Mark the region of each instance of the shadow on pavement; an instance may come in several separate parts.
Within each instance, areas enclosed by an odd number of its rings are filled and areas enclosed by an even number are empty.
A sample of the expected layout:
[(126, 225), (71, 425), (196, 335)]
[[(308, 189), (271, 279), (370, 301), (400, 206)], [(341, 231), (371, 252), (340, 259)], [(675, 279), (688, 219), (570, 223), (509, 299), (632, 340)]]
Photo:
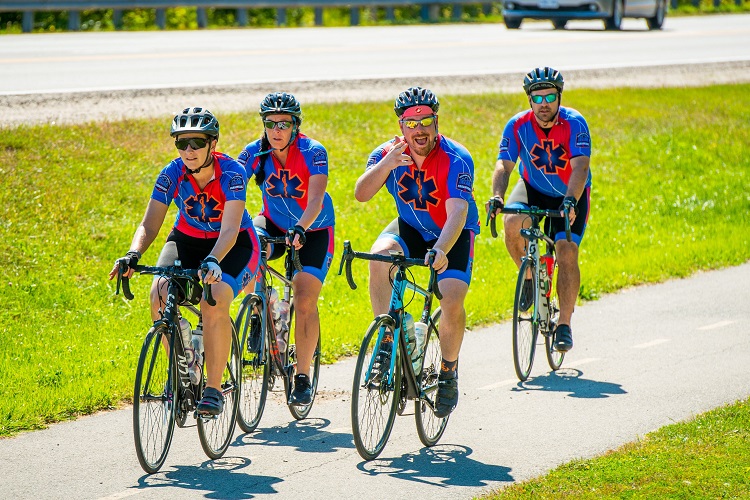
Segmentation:
[(329, 420), (320, 418), (310, 418), (299, 421), (293, 421), (285, 425), (266, 428), (259, 428), (252, 433), (239, 435), (231, 445), (236, 446), (252, 445), (269, 446), (285, 446), (293, 448), (298, 451), (314, 453), (329, 452), (334, 452), (339, 449), (349, 449), (354, 448), (351, 432), (331, 432), (324, 430), (332, 424)]
[(546, 391), (567, 392), (571, 397), (592, 399), (599, 398), (606, 398), (612, 395), (622, 395), (627, 393), (620, 384), (608, 382), (603, 382), (582, 378), (583, 372), (577, 369), (567, 368), (562, 368), (556, 372), (552, 372), (538, 377), (529, 378), (526, 382), (520, 382), (510, 390), (517, 392), (532, 391), (542, 390)]
[(513, 482), (509, 467), (490, 465), (468, 458), (473, 451), (470, 447), (459, 445), (437, 445), (431, 448), (423, 448), (417, 452), (390, 459), (378, 459), (368, 462), (362, 462), (356, 467), (369, 475), (388, 475), (392, 477), (437, 486), (447, 487), (454, 486), (481, 487), (500, 482)]

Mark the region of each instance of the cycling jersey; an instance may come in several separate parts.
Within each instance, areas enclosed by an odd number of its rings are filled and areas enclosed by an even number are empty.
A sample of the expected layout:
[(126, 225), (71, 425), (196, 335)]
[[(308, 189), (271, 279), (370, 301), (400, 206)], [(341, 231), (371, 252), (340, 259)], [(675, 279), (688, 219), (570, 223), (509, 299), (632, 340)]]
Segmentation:
[[(438, 238), (447, 219), (446, 200), (453, 198), (458, 198), (468, 201), (469, 207), (466, 221), (463, 227), (478, 234), (480, 226), (478, 213), (473, 194), (474, 164), (469, 152), (460, 144), (444, 136), (439, 134), (436, 145), (425, 159), (421, 169), (417, 168), (416, 164), (400, 166), (390, 172), (385, 182), (386, 187), (395, 200), (399, 217), (417, 230), (426, 241)], [(366, 170), (372, 168), (383, 159), (393, 146), (394, 139), (379, 146), (370, 154)], [(408, 146), (403, 154), (410, 155)]]
[[(174, 201), (179, 210), (174, 225), (179, 231), (189, 236), (201, 238), (218, 238), (220, 231), (225, 202), (235, 200), (246, 201), (246, 192), (247, 176), (244, 168), (233, 159), (221, 153), (214, 152), (214, 177), (201, 191), (192, 175), (187, 175), (186, 167), (181, 158), (177, 158), (162, 169), (156, 181), (151, 198), (168, 206)], [(240, 226), (240, 231), (253, 227), (251, 218), (245, 209)]]
[[(296, 225), (302, 216), (308, 202), (309, 178), (315, 175), (328, 175), (328, 157), (325, 148), (318, 142), (302, 134), (300, 133), (290, 146), (285, 167), (281, 165), (271, 152), (255, 157), (260, 150), (261, 140), (248, 144), (238, 157), (238, 162), (247, 169), (248, 175), (256, 175), (262, 166), (264, 173), (264, 179), (261, 187), (263, 202), (261, 214), (281, 228), (287, 229)], [(308, 229), (320, 229), (334, 226), (334, 212), (332, 200), (329, 194), (325, 193), (321, 212), (313, 223)]]
[[(556, 197), (566, 196), (568, 182), (572, 171), (570, 160), (578, 156), (591, 156), (591, 141), (588, 126), (582, 115), (574, 109), (561, 106), (557, 120), (547, 134), (539, 125), (532, 110), (520, 112), (507, 123), (499, 146), (498, 160), (507, 160), (515, 163), (520, 158), (519, 172), (522, 178), (538, 191), (549, 196)], [(591, 172), (589, 171), (585, 187), (591, 187)]]

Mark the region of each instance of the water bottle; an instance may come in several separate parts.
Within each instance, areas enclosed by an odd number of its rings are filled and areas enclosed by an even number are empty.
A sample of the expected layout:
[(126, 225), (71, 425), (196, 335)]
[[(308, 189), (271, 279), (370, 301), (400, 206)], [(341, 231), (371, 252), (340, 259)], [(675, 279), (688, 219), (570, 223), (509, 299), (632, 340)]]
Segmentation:
[(276, 302), (276, 310), (274, 315), (278, 318), (275, 323), (276, 336), (277, 340), (277, 344), (280, 352), (286, 352), (289, 334), (290, 310), (290, 303), (284, 300), (280, 300)]
[(192, 349), (191, 336), (192, 338), (191, 326), (188, 320), (184, 317), (180, 317), (179, 324), (181, 335), (183, 347), (184, 347), (188, 356), (187, 351), (188, 349)]
[(403, 317), (403, 322), (402, 327), (405, 331), (407, 336), (407, 351), (412, 361), (414, 367), (419, 359), (419, 352), (415, 328), (415, 322), (413, 317), (410, 313), (406, 312)]
[(547, 254), (540, 256), (540, 287), (545, 297), (550, 297), (552, 286), (551, 280), (554, 269), (554, 256), (550, 254)]
[(204, 350), (203, 345), (203, 341), (202, 322), (199, 322), (192, 334), (192, 348), (194, 352), (193, 363), (188, 365), (190, 379), (192, 384), (199, 385), (202, 380), (202, 371), (203, 354)]
[(428, 331), (428, 326), (425, 322), (417, 321), (415, 324), (415, 336), (416, 338), (417, 352), (420, 357), (424, 351), (424, 349)]

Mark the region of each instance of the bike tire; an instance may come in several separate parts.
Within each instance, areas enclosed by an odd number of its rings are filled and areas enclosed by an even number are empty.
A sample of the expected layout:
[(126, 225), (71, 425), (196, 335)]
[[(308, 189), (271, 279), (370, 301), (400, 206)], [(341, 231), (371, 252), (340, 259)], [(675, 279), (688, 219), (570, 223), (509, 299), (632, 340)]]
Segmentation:
[(162, 343), (162, 339), (167, 339), (168, 327), (166, 323), (158, 323), (149, 330), (143, 343), (137, 367), (134, 387), (133, 406), (133, 429), (136, 453), (140, 464), (144, 471), (150, 474), (157, 472), (163, 465), (169, 451), (174, 432), (177, 403), (177, 374), (175, 362), (168, 357), (167, 350)]
[(442, 356), (439, 338), (439, 323), (442, 311), (439, 307), (432, 315), (425, 344), (420, 381), (420, 398), (415, 401), (415, 414), (417, 431), (420, 441), (427, 447), (434, 446), (442, 436), (448, 423), (449, 416), (441, 418), (435, 416), (434, 411), (438, 385), (438, 378), (440, 371)]
[[(199, 437), (202, 448), (208, 457), (212, 459), (222, 458), (230, 443), (236, 422), (241, 392), (241, 367), (239, 343), (234, 322), (230, 320), (232, 327), (231, 349), (222, 378), (221, 388), (225, 399), (224, 411), (214, 418), (206, 418), (198, 415), (197, 424)], [(204, 359), (204, 381), (206, 372)]]
[[(394, 321), (389, 315), (380, 315), (372, 322), (363, 339), (356, 364), (352, 390), (351, 415), (353, 436), (356, 448), (361, 457), (366, 460), (373, 460), (383, 451), (392, 430), (396, 414), (396, 408), (401, 389), (401, 369), (397, 346), (398, 339), (394, 332)], [(394, 337), (394, 349), (392, 354), (397, 356), (391, 385), (372, 379), (371, 367), (374, 356), (379, 352), (378, 335), (381, 328), (386, 328), (386, 333)], [(387, 383), (388, 373), (384, 374)]]
[[(267, 328), (262, 320), (262, 303), (258, 295), (248, 295), (243, 300), (237, 315), (236, 323), (242, 338), (240, 343), (242, 378), (237, 422), (242, 431), (249, 433), (254, 431), (259, 424), (266, 404), (268, 388), (268, 380), (270, 368), (268, 347), (269, 345)], [(249, 341), (255, 325), (255, 321), (259, 321), (260, 335), (264, 340), (262, 352), (251, 351)]]
[[(310, 403), (306, 405), (295, 405), (289, 404), (288, 407), (292, 415), (296, 420), (300, 420), (306, 418), (312, 409), (315, 399), (319, 379), (320, 365), (321, 341), (322, 333), (319, 325), (319, 334), (315, 352), (311, 361), (309, 372), (310, 374), (310, 381), (312, 389), (312, 399)], [(288, 347), (288, 353), (289, 355), (288, 362), (296, 366), (297, 361), (296, 356), (296, 345), (291, 343)], [(294, 336), (294, 308), (292, 307), (290, 311), (290, 343)]]
[[(532, 369), (538, 332), (538, 323), (535, 319), (537, 307), (536, 300), (536, 290), (538, 286), (538, 276), (532, 260), (525, 259), (522, 263), (519, 271), (514, 301), (513, 320), (513, 355), (515, 372), (520, 381), (526, 381)], [(532, 302), (525, 312), (521, 309), (520, 304), (525, 277), (530, 270), (532, 278)]]
[[(561, 366), (565, 356), (565, 352), (559, 351), (554, 348), (554, 332), (559, 320), (559, 304), (556, 295), (556, 284), (554, 278), (549, 281), (555, 284), (553, 290), (550, 294), (549, 305), (549, 319), (548, 324), (550, 329), (545, 336), (545, 350), (547, 357), (548, 364), (553, 371), (557, 371)], [(553, 278), (557, 275), (557, 262), (555, 262)]]

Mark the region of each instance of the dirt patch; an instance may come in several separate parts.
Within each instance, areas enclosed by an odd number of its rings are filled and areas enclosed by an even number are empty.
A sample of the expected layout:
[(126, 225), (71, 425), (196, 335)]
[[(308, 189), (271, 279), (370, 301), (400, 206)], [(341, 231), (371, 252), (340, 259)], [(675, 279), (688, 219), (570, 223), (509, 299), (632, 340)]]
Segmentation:
[[(270, 90), (283, 89), (293, 92), (303, 103), (320, 102), (341, 102), (390, 100), (407, 87), (417, 84), (430, 88), (439, 95), (495, 92), (520, 92), (522, 75), (513, 73), (487, 75), (303, 82), (287, 82), (225, 86), (89, 92), (56, 93), (25, 95), (0, 95), (0, 106), (4, 110), (3, 125), (13, 127), (23, 124), (66, 124), (96, 121), (113, 121), (129, 118), (160, 117), (173, 115), (188, 103), (202, 104), (216, 113), (248, 110), (254, 113), (259, 102)], [(566, 88), (643, 87), (696, 86), (750, 82), (750, 61), (701, 64), (576, 70), (565, 70)]]

